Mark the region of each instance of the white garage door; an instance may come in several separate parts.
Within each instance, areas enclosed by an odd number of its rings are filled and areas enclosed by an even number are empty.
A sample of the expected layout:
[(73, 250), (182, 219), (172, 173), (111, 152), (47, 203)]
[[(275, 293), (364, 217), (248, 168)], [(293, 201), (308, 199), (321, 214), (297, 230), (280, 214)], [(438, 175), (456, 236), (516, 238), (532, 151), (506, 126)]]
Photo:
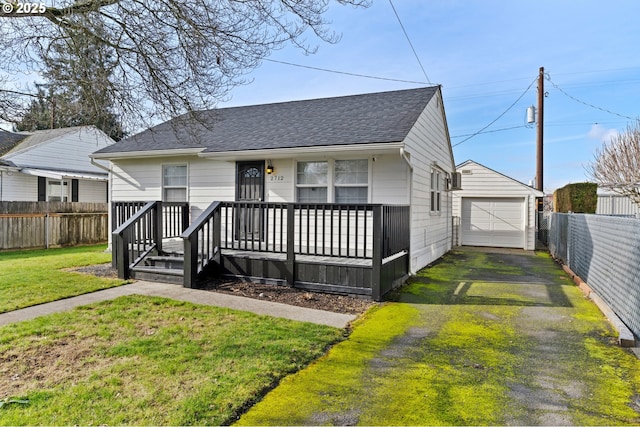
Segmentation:
[(461, 229), (462, 244), (469, 246), (506, 247), (524, 248), (524, 199), (514, 198), (462, 198)]

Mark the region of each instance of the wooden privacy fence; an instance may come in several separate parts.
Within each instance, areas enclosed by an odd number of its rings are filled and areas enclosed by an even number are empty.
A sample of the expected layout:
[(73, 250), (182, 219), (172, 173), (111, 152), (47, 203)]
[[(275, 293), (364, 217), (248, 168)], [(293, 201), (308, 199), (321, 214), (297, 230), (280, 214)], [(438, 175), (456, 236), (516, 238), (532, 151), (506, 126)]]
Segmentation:
[(45, 248), (106, 242), (110, 231), (108, 221), (108, 203), (58, 202), (0, 202), (0, 250), (31, 248)]

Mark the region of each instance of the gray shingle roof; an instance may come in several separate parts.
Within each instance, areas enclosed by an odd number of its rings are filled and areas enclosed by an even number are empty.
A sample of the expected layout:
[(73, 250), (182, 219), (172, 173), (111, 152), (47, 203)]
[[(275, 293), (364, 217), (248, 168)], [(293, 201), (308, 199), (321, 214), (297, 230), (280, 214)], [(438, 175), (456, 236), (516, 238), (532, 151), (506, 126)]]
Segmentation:
[(29, 136), (28, 134), (19, 134), (0, 130), (0, 156), (1, 156), (7, 153), (21, 141)]
[(372, 143), (399, 142), (403, 140), (439, 87), (427, 87), (417, 89), (269, 104), (216, 109), (197, 113), (197, 121), (184, 115), (137, 134), (102, 149), (96, 153), (114, 153), (203, 147), (205, 152), (217, 152)]

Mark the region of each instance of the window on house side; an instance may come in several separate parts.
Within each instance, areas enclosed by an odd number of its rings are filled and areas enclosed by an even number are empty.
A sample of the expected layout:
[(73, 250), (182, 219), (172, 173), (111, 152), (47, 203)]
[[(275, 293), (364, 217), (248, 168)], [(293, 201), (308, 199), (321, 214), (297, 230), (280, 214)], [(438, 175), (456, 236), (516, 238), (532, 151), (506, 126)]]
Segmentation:
[(47, 201), (52, 202), (69, 202), (69, 181), (51, 180), (47, 180)]
[(168, 202), (187, 202), (187, 165), (163, 165), (163, 201)]
[(431, 189), (430, 193), (431, 211), (434, 212), (441, 212), (441, 173), (435, 170), (431, 170)]
[(368, 159), (359, 159), (357, 160), (335, 160), (335, 176), (334, 180), (335, 196), (335, 203), (365, 204), (368, 203)]

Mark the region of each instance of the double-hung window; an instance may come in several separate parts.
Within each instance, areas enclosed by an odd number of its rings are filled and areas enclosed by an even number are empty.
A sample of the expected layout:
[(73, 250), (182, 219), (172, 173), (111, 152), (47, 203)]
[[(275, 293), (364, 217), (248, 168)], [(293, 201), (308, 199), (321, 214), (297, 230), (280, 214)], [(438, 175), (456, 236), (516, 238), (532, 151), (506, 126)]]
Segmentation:
[(54, 202), (69, 202), (69, 181), (65, 180), (59, 180), (47, 179), (47, 201)]
[(439, 213), (441, 210), (441, 172), (436, 170), (432, 169), (431, 174), (431, 187), (430, 196), (431, 212), (435, 212)]
[(306, 161), (306, 162), (297, 162), (297, 201), (301, 203), (327, 203), (328, 193), (328, 161)]
[(163, 165), (163, 201), (170, 202), (183, 202), (187, 201), (187, 165)]
[(361, 159), (357, 160), (335, 160), (335, 176), (334, 180), (335, 200), (336, 203), (342, 203), (363, 204), (368, 202), (368, 159)]
[(303, 161), (297, 163), (296, 200), (301, 203), (325, 203), (332, 202), (346, 204), (361, 204), (368, 203), (369, 183), (369, 165), (367, 159), (355, 159), (357, 160)]

